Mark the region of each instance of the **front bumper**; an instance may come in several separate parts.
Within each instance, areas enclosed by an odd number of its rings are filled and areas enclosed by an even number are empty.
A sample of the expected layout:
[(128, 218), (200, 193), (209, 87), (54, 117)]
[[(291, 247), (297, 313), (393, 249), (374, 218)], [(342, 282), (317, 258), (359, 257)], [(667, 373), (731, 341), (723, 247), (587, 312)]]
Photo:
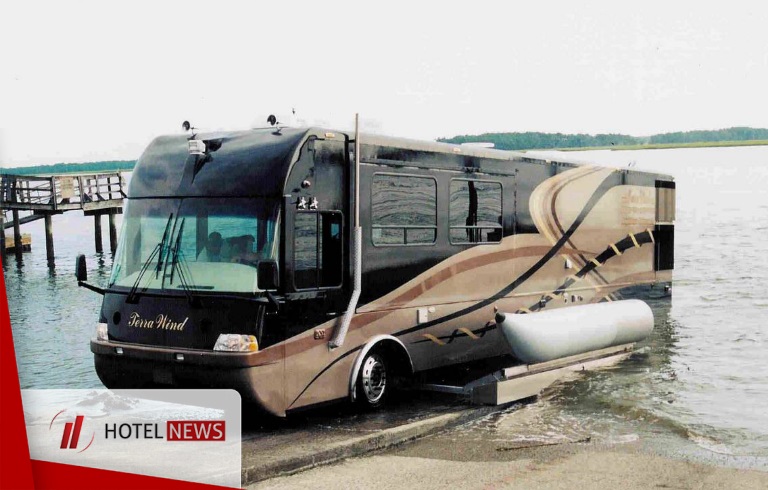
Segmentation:
[(92, 339), (90, 345), (97, 374), (104, 385), (112, 389), (128, 389), (154, 387), (203, 388), (236, 389), (245, 401), (255, 404), (271, 414), (278, 416), (285, 416), (283, 381), (283, 359), (277, 350), (256, 352), (220, 352), (150, 346)]

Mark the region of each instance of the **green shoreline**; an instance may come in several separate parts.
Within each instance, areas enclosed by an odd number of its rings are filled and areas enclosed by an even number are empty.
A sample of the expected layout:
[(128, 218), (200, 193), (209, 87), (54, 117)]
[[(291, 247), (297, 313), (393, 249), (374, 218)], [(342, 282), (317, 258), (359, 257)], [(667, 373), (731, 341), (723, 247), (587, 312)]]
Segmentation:
[(544, 148), (520, 150), (524, 152), (535, 151), (555, 151), (572, 152), (581, 151), (604, 150), (620, 151), (635, 150), (669, 149), (690, 148), (725, 147), (754, 146), (764, 146), (768, 145), (768, 140), (747, 140), (745, 141), (720, 141), (702, 142), (680, 143), (667, 143), (649, 144), (627, 145), (600, 146), (586, 147), (548, 148)]

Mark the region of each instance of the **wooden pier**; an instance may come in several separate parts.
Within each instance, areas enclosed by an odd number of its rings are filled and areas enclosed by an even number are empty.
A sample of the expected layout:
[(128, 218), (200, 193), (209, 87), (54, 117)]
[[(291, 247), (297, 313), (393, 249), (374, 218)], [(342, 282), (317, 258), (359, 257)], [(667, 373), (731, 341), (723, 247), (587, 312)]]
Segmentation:
[[(49, 263), (53, 263), (54, 253), (52, 215), (68, 211), (81, 210), (87, 216), (94, 216), (94, 236), (97, 253), (102, 251), (102, 241), (101, 218), (105, 214), (109, 216), (111, 251), (115, 251), (117, 244), (117, 235), (114, 216), (122, 213), (122, 206), (125, 196), (124, 181), (120, 173), (106, 173), (102, 174), (68, 174), (45, 176), (28, 176), (5, 174), (0, 174), (0, 242), (4, 259), (6, 248), (5, 229), (13, 227), (13, 250), (19, 258), (24, 248), (23, 237), (19, 228), (23, 224), (40, 219), (45, 219), (46, 241), (46, 249)], [(20, 212), (31, 212), (26, 216), (20, 216)], [(6, 215), (7, 211), (11, 213), (10, 220)]]

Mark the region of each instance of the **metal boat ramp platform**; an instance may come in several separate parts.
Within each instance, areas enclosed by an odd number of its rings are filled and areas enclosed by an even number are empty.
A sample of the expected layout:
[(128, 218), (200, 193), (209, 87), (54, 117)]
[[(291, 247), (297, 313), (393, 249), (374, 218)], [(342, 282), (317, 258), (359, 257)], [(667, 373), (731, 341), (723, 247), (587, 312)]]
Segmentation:
[[(450, 382), (450, 375), (442, 377), (439, 382), (423, 382), (413, 387), (420, 390), (450, 393), (467, 397), (474, 405), (499, 405), (513, 402), (538, 395), (543, 390), (571, 373), (611, 366), (629, 357), (634, 351), (635, 344), (631, 343), (607, 348), (541, 363), (517, 365), (501, 368), (483, 376), (477, 377), (468, 382)], [(470, 373), (478, 374), (478, 370), (474, 369)], [(465, 374), (462, 378), (472, 377)]]

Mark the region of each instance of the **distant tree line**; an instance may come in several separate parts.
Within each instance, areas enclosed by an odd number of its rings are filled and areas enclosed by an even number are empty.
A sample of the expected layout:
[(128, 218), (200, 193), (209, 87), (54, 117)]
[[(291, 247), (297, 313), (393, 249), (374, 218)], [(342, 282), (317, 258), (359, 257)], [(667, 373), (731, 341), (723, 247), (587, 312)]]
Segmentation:
[(0, 173), (20, 175), (40, 175), (70, 173), (86, 173), (90, 172), (97, 173), (105, 173), (121, 171), (132, 171), (136, 163), (136, 160), (124, 160), (122, 161), (104, 161), (81, 163), (59, 163), (48, 165), (40, 165), (23, 167), (5, 168), (0, 168)]
[[(638, 137), (621, 134), (599, 134), (595, 135), (533, 132), (487, 133), (476, 135), (464, 135), (447, 138), (438, 138), (438, 141), (458, 144), (472, 142), (492, 142), (495, 148), (503, 150), (515, 150), (561, 148), (601, 147), (641, 145), (733, 141), (768, 140), (768, 128), (733, 127), (725, 129), (707, 131), (703, 130), (657, 134), (649, 137)], [(0, 168), (0, 173), (23, 175), (32, 175), (70, 173), (132, 171), (136, 163), (135, 159), (134, 160), (104, 161), (81, 163), (58, 163), (50, 165), (42, 165), (8, 168)]]
[(696, 131), (665, 133), (651, 136), (649, 143), (687, 143), (702, 142), (735, 141), (764, 140), (768, 139), (768, 129), (743, 127), (735, 127), (725, 129), (709, 131), (702, 130)]
[(464, 135), (447, 138), (439, 138), (438, 141), (458, 144), (472, 142), (489, 142), (494, 144), (495, 148), (505, 150), (593, 147), (673, 143), (682, 143), (732, 141), (768, 140), (768, 129), (741, 127), (735, 127), (726, 129), (707, 131), (692, 131), (657, 134), (649, 137), (638, 137), (621, 134), (600, 134), (596, 135), (530, 132), (496, 133), (485, 133), (477, 135)]

